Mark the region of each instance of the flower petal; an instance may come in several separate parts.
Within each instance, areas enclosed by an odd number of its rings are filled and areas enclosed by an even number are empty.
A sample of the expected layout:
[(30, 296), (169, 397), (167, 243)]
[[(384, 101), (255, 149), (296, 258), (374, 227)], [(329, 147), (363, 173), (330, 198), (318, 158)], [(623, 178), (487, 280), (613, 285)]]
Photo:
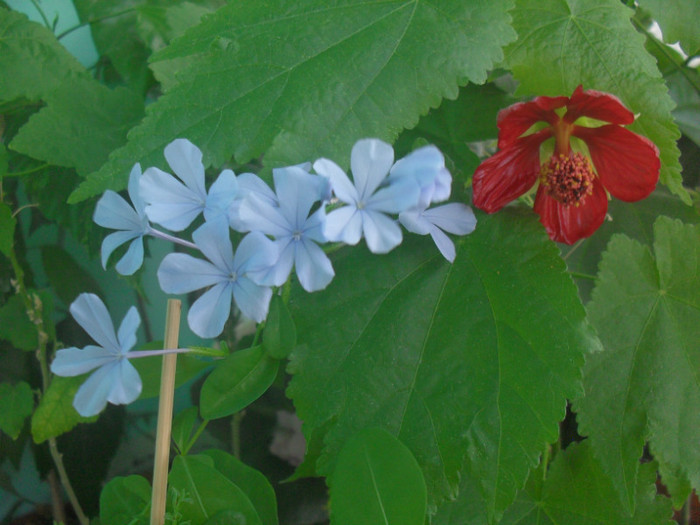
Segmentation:
[(321, 190), (318, 181), (323, 178), (317, 175), (312, 175), (300, 168), (292, 166), (273, 170), (275, 188), (280, 207), (289, 224), (290, 230), (301, 228), (307, 219), (312, 206), (319, 198)]
[(251, 193), (245, 199), (241, 201), (238, 211), (240, 222), (244, 225), (244, 229), (251, 231), (257, 231), (276, 237), (290, 234), (293, 227), (284, 216), (280, 207), (270, 205), (269, 201), (261, 198), (256, 194)]
[(134, 209), (123, 197), (111, 190), (106, 190), (96, 205), (93, 217), (93, 221), (100, 226), (107, 228), (120, 230), (139, 231), (143, 231), (142, 220)]
[(181, 253), (172, 253), (165, 256), (159, 267), (157, 274), (160, 287), (164, 292), (173, 294), (188, 293), (217, 283), (227, 279), (228, 275), (208, 261), (200, 259)]
[(110, 256), (114, 250), (123, 244), (141, 236), (139, 233), (131, 230), (119, 230), (121, 231), (114, 232), (106, 236), (103, 241), (101, 247), (101, 259), (102, 265), (105, 269)]
[(137, 339), (136, 334), (141, 321), (136, 307), (132, 306), (127, 312), (121, 323), (117, 333), (117, 338), (121, 348), (122, 354), (126, 354), (136, 343)]
[(583, 90), (580, 84), (575, 90), (567, 104), (567, 110), (564, 120), (570, 123), (581, 117), (587, 117), (602, 121), (620, 125), (626, 125), (631, 124), (634, 120), (634, 114), (628, 109), (624, 105), (617, 97), (611, 94), (593, 90)]
[(237, 280), (233, 288), (233, 294), (237, 305), (243, 315), (248, 318), (258, 323), (262, 322), (266, 318), (272, 293), (271, 288), (264, 286), (257, 285), (251, 280), (243, 276)]
[(456, 256), (456, 250), (453, 242), (442, 230), (435, 226), (432, 226), (430, 233), (431, 237), (442, 255), (451, 263), (453, 263)]
[(227, 225), (223, 223), (205, 223), (193, 232), (192, 236), (195, 243), (205, 256), (224, 274), (230, 274), (233, 270), (233, 250)]
[(365, 210), (362, 214), (363, 233), (368, 247), (372, 253), (387, 253), (401, 243), (402, 239), (402, 232), (396, 221), (389, 217), (381, 213), (370, 210)]
[(462, 203), (448, 203), (448, 204), (429, 209), (424, 211), (423, 216), (431, 223), (441, 229), (453, 234), (464, 235), (473, 232), (476, 226), (476, 218), (470, 207)]
[(111, 381), (112, 377), (112, 369), (118, 364), (114, 362), (105, 365), (99, 368), (87, 378), (87, 379), (79, 388), (73, 400), (73, 406), (82, 417), (90, 417), (96, 415), (103, 410), (107, 403), (107, 399), (112, 387)]
[(377, 139), (363, 139), (356, 142), (351, 151), (351, 169), (353, 176), (354, 183), (361, 200), (366, 199), (375, 192), (375, 191), (384, 180), (388, 174), (394, 161), (394, 153), (393, 149), (389, 144)]
[(362, 236), (362, 214), (354, 205), (349, 205), (333, 210), (327, 214), (325, 223), (323, 229), (324, 236), (330, 241), (334, 242), (339, 241), (350, 245), (354, 245), (358, 243)]
[(420, 196), (420, 188), (417, 182), (411, 179), (395, 179), (390, 185), (379, 190), (368, 198), (365, 202), (365, 206), (367, 210), (373, 210), (385, 213), (399, 213), (414, 207), (418, 205)]
[(330, 260), (321, 248), (312, 241), (303, 237), (301, 240), (296, 243), (295, 258), (296, 273), (302, 286), (307, 292), (311, 292), (324, 289), (331, 281), (335, 274)]
[(203, 338), (211, 338), (216, 337), (221, 334), (225, 323), (229, 316), (231, 307), (233, 282), (222, 282), (215, 285), (199, 297), (192, 305), (188, 313), (188, 323), (193, 332)]
[(66, 377), (70, 377), (80, 375), (102, 366), (119, 358), (118, 355), (99, 346), (89, 345), (82, 349), (72, 347), (58, 350), (50, 366), (51, 372), (59, 376)]
[(204, 211), (204, 216), (206, 221), (211, 222), (217, 220), (224, 220), (227, 225), (229, 218), (228, 215), (229, 209), (236, 197), (238, 192), (238, 181), (233, 171), (229, 169), (223, 170), (211, 186), (207, 195)]
[(336, 164), (330, 160), (322, 158), (315, 161), (313, 167), (316, 172), (322, 176), (328, 178), (333, 192), (340, 201), (349, 204), (356, 204), (359, 199), (359, 194), (357, 189), (350, 180), (345, 172)]
[(176, 139), (165, 147), (164, 151), (164, 155), (169, 165), (178, 176), (185, 184), (190, 189), (196, 194), (200, 196), (206, 196), (206, 192), (204, 184), (204, 167), (202, 163), (202, 153), (196, 146), (186, 139)]
[(659, 177), (660, 163), (658, 148), (647, 138), (615, 125), (606, 125), (598, 128), (587, 128), (576, 126), (574, 130), (574, 135), (584, 140), (589, 150), (593, 164), (604, 187), (615, 197), (623, 201), (632, 202), (645, 198), (655, 189)]
[(538, 189), (534, 204), (534, 210), (540, 217), (541, 222), (545, 227), (550, 238), (557, 242), (572, 244), (581, 239), (592, 235), (603, 223), (607, 210), (607, 195), (599, 179), (593, 178), (593, 191), (580, 206), (566, 206), (547, 195), (545, 187), (541, 185)]
[(143, 239), (140, 236), (132, 241), (127, 251), (114, 267), (120, 275), (132, 275), (142, 266), (144, 255)]
[(142, 174), (140, 163), (136, 163), (131, 170), (128, 183), (128, 193), (134, 208), (141, 219), (145, 219), (145, 203), (140, 193), (140, 178)]
[(204, 208), (206, 200), (206, 194), (203, 189), (201, 194), (184, 185), (171, 175), (156, 168), (152, 167), (146, 170), (140, 178), (139, 189), (142, 197), (147, 204), (146, 213), (149, 219), (173, 231), (180, 231), (189, 226)]
[(99, 297), (94, 294), (88, 293), (81, 293), (73, 302), (70, 306), (70, 312), (79, 325), (102, 347), (116, 355), (120, 353), (120, 347), (114, 329), (113, 323), (108, 311), (104, 304)]
[(249, 270), (244, 274), (257, 284), (265, 286), (280, 286), (285, 283), (291, 272), (294, 262), (294, 255), (296, 242), (292, 241), (290, 237), (274, 241), (278, 255), (277, 258), (272, 265)]
[(233, 269), (240, 275), (253, 271), (260, 271), (268, 268), (275, 264), (279, 256), (278, 247), (276, 244), (260, 232), (251, 232), (243, 238), (237, 247), (233, 260)]
[(497, 118), (497, 124), (499, 129), (498, 142), (498, 148), (502, 150), (510, 146), (535, 123), (543, 121), (553, 125), (560, 119), (554, 110), (566, 105), (568, 98), (564, 96), (552, 97), (540, 96), (529, 102), (516, 103), (500, 111)]
[(111, 369), (111, 387), (107, 397), (107, 401), (113, 404), (128, 404), (134, 401), (140, 396), (142, 389), (142, 384), (140, 376), (134, 366), (130, 363), (128, 359), (119, 359)]
[(277, 197), (270, 187), (259, 177), (252, 173), (243, 173), (238, 176), (239, 193), (238, 198), (243, 198), (250, 193), (254, 193), (268, 202), (273, 206), (278, 206)]
[(475, 172), (472, 180), (473, 190), (473, 202), (475, 206), (489, 213), (493, 213), (499, 210), (508, 203), (526, 192), (534, 185), (537, 180), (540, 169), (539, 147), (551, 134), (551, 128), (547, 128), (536, 133), (519, 138), (508, 147), (503, 149), (481, 163)]
[(417, 209), (408, 210), (399, 214), (399, 222), (410, 232), (422, 235), (426, 235), (430, 233), (432, 225), (423, 215), (425, 210)]

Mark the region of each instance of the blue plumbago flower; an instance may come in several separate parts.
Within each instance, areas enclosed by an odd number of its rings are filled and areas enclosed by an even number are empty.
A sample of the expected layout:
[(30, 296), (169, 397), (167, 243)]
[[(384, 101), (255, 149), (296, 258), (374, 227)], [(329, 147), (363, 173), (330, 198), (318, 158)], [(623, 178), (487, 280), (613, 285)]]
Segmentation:
[(453, 262), (456, 254), (455, 247), (451, 239), (443, 231), (455, 234), (464, 235), (471, 233), (475, 229), (476, 219), (471, 209), (463, 203), (448, 203), (448, 204), (429, 209), (419, 208), (414, 208), (399, 214), (399, 221), (409, 231), (422, 235), (430, 234), (441, 253), (449, 262)]
[(309, 216), (312, 207), (326, 190), (322, 177), (310, 174), (301, 167), (293, 166), (273, 170), (277, 206), (273, 205), (267, 200), (252, 194), (242, 201), (239, 211), (241, 220), (249, 229), (271, 235), (280, 255), (273, 267), (252, 276), (261, 284), (280, 286), (285, 282), (294, 266), (301, 285), (307, 291), (311, 292), (325, 288), (333, 278), (334, 273), (330, 260), (317, 243), (327, 242), (321, 229), (326, 215), (323, 206)]
[(452, 178), (445, 166), (443, 154), (433, 144), (418, 149), (396, 162), (391, 168), (389, 178), (390, 182), (404, 178), (411, 178), (419, 185), (421, 193), (419, 207), (427, 208), (432, 203), (445, 201), (450, 197)]
[(107, 190), (97, 203), (93, 217), (94, 222), (101, 226), (119, 231), (109, 234), (103, 241), (101, 249), (101, 256), (103, 268), (105, 268), (110, 255), (119, 246), (127, 242), (131, 242), (126, 252), (116, 265), (116, 270), (123, 275), (131, 275), (142, 265), (144, 255), (143, 236), (150, 232), (150, 227), (144, 210), (146, 205), (140, 197), (138, 188), (141, 169), (139, 164), (135, 164), (130, 173), (128, 185), (128, 191), (133, 207), (123, 198), (113, 191)]
[(387, 176), (393, 164), (394, 154), (391, 146), (377, 139), (362, 139), (354, 145), (351, 155), (351, 167), (354, 183), (350, 181), (344, 171), (333, 162), (327, 159), (318, 159), (313, 166), (316, 172), (328, 178), (334, 193), (338, 200), (346, 205), (328, 212), (324, 228), (324, 234), (328, 240), (354, 245), (364, 236), (370, 250), (374, 253), (387, 253), (402, 241), (401, 230), (396, 221), (387, 215), (401, 212), (417, 205), (420, 197), (420, 189), (413, 177), (398, 177), (392, 181), (387, 181)]
[(150, 220), (173, 231), (180, 231), (187, 228), (203, 211), (206, 221), (220, 221), (228, 223), (228, 210), (236, 195), (238, 182), (233, 171), (225, 169), (212, 185), (208, 195), (205, 189), (205, 174), (201, 151), (187, 139), (177, 139), (164, 148), (164, 154), (168, 163), (179, 179), (155, 167), (148, 168), (140, 179), (140, 190), (143, 200), (147, 203), (146, 214)]
[(202, 337), (209, 338), (219, 336), (230, 313), (232, 298), (245, 316), (259, 323), (266, 318), (272, 293), (270, 287), (259, 285), (250, 278), (249, 272), (259, 272), (272, 265), (277, 260), (278, 254), (273, 242), (260, 232), (252, 232), (242, 239), (234, 256), (227, 226), (217, 222), (207, 222), (192, 233), (195, 244), (209, 260), (201, 260), (184, 253), (170, 253), (164, 258), (157, 273), (161, 288), (168, 293), (186, 293), (206, 287), (211, 287), (192, 304), (188, 314), (188, 323), (193, 332)]
[(81, 327), (97, 342), (99, 346), (89, 345), (82, 349), (74, 347), (59, 350), (51, 365), (51, 371), (60, 376), (77, 376), (95, 370), (77, 391), (73, 405), (81, 416), (88, 417), (98, 414), (108, 402), (115, 404), (127, 404), (133, 402), (141, 394), (142, 384), (137, 371), (126, 357), (130, 350), (136, 344), (136, 331), (140, 323), (140, 318), (135, 307), (131, 307), (125, 316), (116, 334), (109, 314), (103, 302), (94, 294), (83, 293), (70, 305), (70, 312)]

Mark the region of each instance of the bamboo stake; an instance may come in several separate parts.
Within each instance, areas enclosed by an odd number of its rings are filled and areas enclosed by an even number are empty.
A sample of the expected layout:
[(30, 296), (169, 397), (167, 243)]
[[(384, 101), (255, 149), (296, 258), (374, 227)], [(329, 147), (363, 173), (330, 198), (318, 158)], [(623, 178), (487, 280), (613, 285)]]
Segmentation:
[[(163, 355), (161, 380), (154, 465), (152, 499), (150, 525), (163, 525), (165, 513), (167, 492), (167, 480), (169, 465), (169, 458), (174, 394), (177, 353)], [(169, 299), (167, 305), (164, 345), (165, 349), (178, 349), (178, 342), (181, 307), (181, 301), (174, 299)]]

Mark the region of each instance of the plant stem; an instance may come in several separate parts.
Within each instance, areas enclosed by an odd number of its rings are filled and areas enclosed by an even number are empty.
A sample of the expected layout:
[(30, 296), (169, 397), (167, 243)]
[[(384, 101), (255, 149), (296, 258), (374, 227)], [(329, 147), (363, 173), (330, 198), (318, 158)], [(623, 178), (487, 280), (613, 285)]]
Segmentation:
[(30, 169), (18, 172), (8, 172), (3, 175), (3, 177), (18, 177), (28, 175), (42, 170), (51, 164), (45, 163)]
[[(177, 354), (172, 353), (163, 356), (157, 427), (152, 496), (152, 502), (150, 520), (150, 525), (163, 525), (165, 517), (170, 446), (176, 370)], [(169, 299), (167, 305), (164, 343), (165, 349), (176, 349), (178, 345), (181, 308), (181, 301), (174, 299)]]
[(193, 249), (200, 251), (196, 244), (190, 242), (160, 231), (153, 228), (149, 226), (148, 234), (154, 237), (169, 241), (182, 246)]
[(581, 272), (568, 271), (568, 272), (572, 277), (586, 279), (590, 280), (594, 280), (597, 278), (594, 276), (589, 274), (579, 273)]
[(181, 455), (186, 455), (195, 443), (206, 427), (209, 421), (208, 419), (204, 419), (193, 436), (187, 443), (185, 447), (181, 452)]
[(85, 26), (94, 24), (106, 20), (124, 15), (138, 10), (137, 6), (132, 8), (126, 9), (121, 11), (100, 17), (95, 18), (81, 23), (70, 28), (57, 35), (55, 39), (60, 40), (69, 34)]

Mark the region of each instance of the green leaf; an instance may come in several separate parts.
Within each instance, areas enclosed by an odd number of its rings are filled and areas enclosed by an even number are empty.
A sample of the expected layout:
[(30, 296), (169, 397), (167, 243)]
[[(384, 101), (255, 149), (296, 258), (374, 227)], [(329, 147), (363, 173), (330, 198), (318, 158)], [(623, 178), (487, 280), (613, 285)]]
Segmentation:
[(149, 483), (144, 477), (135, 475), (124, 477), (116, 477), (110, 480), (104, 487), (100, 495), (100, 521), (102, 525), (148, 525), (149, 517), (151, 498), (151, 487)]
[(6, 148), (4, 144), (0, 142), (0, 179), (5, 176), (8, 172), (8, 153)]
[(98, 416), (87, 418), (81, 417), (72, 405), (75, 394), (86, 378), (86, 374), (74, 377), (64, 377), (54, 376), (49, 387), (42, 397), (38, 406), (32, 417), (31, 424), (31, 430), (34, 442), (38, 444), (52, 437), (56, 437), (69, 431), (79, 423), (96, 421)]
[(611, 479), (607, 477), (596, 460), (590, 446), (590, 442), (574, 443), (558, 454), (551, 466), (543, 483), (530, 481), (518, 498), (518, 502), (505, 515), (500, 525), (598, 525), (602, 524), (627, 525), (671, 525), (672, 510), (669, 500), (657, 494), (656, 485), (656, 466), (653, 462), (641, 465), (637, 488), (640, 498), (632, 514), (627, 514), (621, 507), (616, 497), (616, 489)]
[(0, 383), (0, 405), (3, 409), (0, 413), (0, 430), (11, 437), (14, 441), (18, 437), (24, 425), (25, 419), (32, 413), (34, 405), (34, 400), (32, 390), (28, 383), (21, 381), (13, 385), (6, 382)]
[(222, 511), (231, 509), (242, 514), (245, 519), (246, 525), (262, 525), (261, 520), (251, 502), (242, 490), (218, 471), (210, 457), (203, 455), (195, 456), (175, 456), (169, 476), (169, 485), (173, 487), (188, 497), (179, 507), (183, 520), (190, 520), (194, 523), (202, 523)]
[(65, 78), (89, 78), (84, 68), (56, 39), (52, 32), (42, 25), (29, 21), (24, 14), (0, 8), (0, 69), (3, 73), (0, 77), (0, 101), (9, 101), (22, 97), (32, 100), (42, 99), (57, 88)]
[(89, 274), (86, 269), (80, 266), (69, 252), (57, 245), (46, 245), (41, 247), (41, 256), (44, 269), (53, 289), (61, 300), (67, 305), (72, 303), (80, 293), (86, 292), (103, 295), (99, 285)]
[(125, 188), (129, 168), (137, 161), (146, 166), (163, 166), (163, 148), (176, 137), (186, 137), (203, 150), (205, 164), (219, 166), (234, 156), (241, 164), (264, 154), (268, 167), (290, 164), (322, 157), (345, 158), (355, 141), (369, 135), (392, 141), (402, 128), (416, 125), (418, 117), (439, 104), (443, 97), (455, 98), (459, 84), (485, 81), (487, 71), (502, 58), (501, 46), (515, 38), (507, 12), (513, 0), (451, 0), (444, 2), (405, 0), (371, 3), (358, 0), (346, 0), (332, 7), (320, 0), (298, 3), (276, 0), (268, 3), (234, 2), (222, 8), (151, 58), (155, 65), (172, 59), (183, 66), (177, 75), (177, 81), (148, 111), (143, 123), (130, 132), (128, 144), (114, 153), (107, 164), (88, 178), (71, 196), (71, 203), (111, 189)]
[(294, 296), (290, 302), (301, 343), (292, 354), (289, 369), (293, 376), (288, 393), (293, 399), (310, 447), (323, 440), (324, 450), (316, 465), (319, 475), (331, 472), (341, 447), (356, 432), (368, 426), (380, 426), (408, 445), (424, 472), (431, 505), (456, 494), (459, 475), (474, 477), (488, 515), (493, 519), (506, 508), (526, 479), (530, 468), (538, 463), (540, 450), (558, 436), (557, 422), (564, 417), (566, 400), (581, 394), (580, 373), (584, 353), (599, 345), (555, 247), (532, 213), (509, 210), (490, 216), (479, 214), (476, 232), (459, 241), (455, 264), (447, 263), (427, 238), (406, 237), (401, 248), (380, 257), (358, 248), (344, 250), (335, 257), (334, 266), (338, 276), (324, 292)]
[(127, 131), (143, 117), (143, 101), (132, 91), (122, 88), (112, 90), (89, 78), (67, 80), (45, 97), (47, 105), (32, 116), (10, 143), (10, 147), (16, 151), (54, 165), (75, 168), (80, 175), (87, 175), (102, 166), (111, 152), (125, 143)]
[(18, 295), (12, 295), (0, 308), (0, 339), (4, 339), (9, 341), (16, 348), (27, 351), (32, 351), (38, 348), (37, 328), (29, 319), (23, 299)]
[(12, 253), (14, 244), (14, 233), (16, 225), (16, 220), (13, 216), (10, 207), (4, 203), (0, 201), (0, 251), (9, 258)]
[(193, 406), (182, 411), (175, 416), (172, 425), (172, 439), (179, 453), (186, 454), (188, 450), (191, 437), (195, 428), (194, 428), (197, 421), (198, 409)]
[(581, 433), (588, 436), (605, 472), (610, 476), (626, 509), (634, 508), (637, 473), (644, 443), (649, 440), (652, 452), (664, 470), (689, 481), (693, 487), (700, 487), (700, 382), (700, 294), (700, 227), (686, 225), (661, 216), (654, 225), (654, 251), (622, 235), (613, 236), (603, 256), (597, 281), (588, 310), (590, 320), (596, 327), (606, 351), (589, 356), (585, 365), (584, 384), (587, 395), (575, 403)]
[(278, 525), (276, 494), (274, 490), (265, 476), (260, 472), (246, 465), (234, 456), (219, 449), (211, 449), (203, 453), (213, 459), (215, 468), (240, 488), (247, 496), (255, 508), (263, 524), (268, 525)]
[(637, 33), (630, 22), (633, 11), (617, 0), (602, 0), (594, 3), (575, 0), (516, 0), (517, 7), (512, 12), (513, 26), (520, 36), (519, 40), (506, 49), (507, 60), (520, 84), (519, 92), (540, 95), (571, 95), (577, 85), (582, 84), (585, 89), (593, 89), (613, 93), (632, 111), (640, 117), (628, 128), (649, 138), (658, 146), (662, 162), (660, 180), (689, 205), (691, 200), (682, 185), (676, 140), (680, 137), (671, 113), (674, 105), (652, 56), (645, 51), (643, 36)]
[(296, 345), (297, 337), (295, 325), (288, 308), (283, 299), (278, 295), (274, 295), (271, 300), (263, 334), (263, 340), (262, 345), (265, 351), (272, 357), (278, 359), (286, 359), (290, 352)]
[(420, 468), (411, 452), (403, 443), (381, 428), (368, 428), (361, 431), (346, 442), (339, 455), (334, 471), (329, 479), (330, 491), (329, 504), (332, 522), (340, 524), (349, 523), (380, 523), (388, 525), (423, 525), (425, 521), (427, 498), (425, 482)]
[(639, 5), (650, 12), (653, 18), (661, 27), (664, 41), (670, 44), (678, 42), (687, 55), (692, 56), (700, 52), (700, 34), (697, 27), (697, 22), (700, 18), (700, 4), (695, 0), (640, 0)]
[(272, 384), (276, 378), (279, 366), (279, 361), (269, 357), (261, 346), (258, 346), (234, 352), (224, 360), (219, 362), (214, 370), (205, 381), (201, 389), (200, 408), (202, 416), (207, 419), (214, 419), (224, 417), (238, 412), (260, 397)]
[[(143, 386), (139, 399), (145, 399), (156, 397), (160, 394), (160, 385), (162, 366), (162, 358), (154, 357), (145, 357), (147, 358), (132, 359), (131, 362), (137, 370), (142, 380)], [(175, 383), (175, 388), (179, 387), (206, 369), (212, 366), (212, 362), (208, 361), (204, 361), (185, 354), (178, 356)], [(163, 349), (163, 341), (154, 341), (139, 348), (144, 350), (153, 349)]]

